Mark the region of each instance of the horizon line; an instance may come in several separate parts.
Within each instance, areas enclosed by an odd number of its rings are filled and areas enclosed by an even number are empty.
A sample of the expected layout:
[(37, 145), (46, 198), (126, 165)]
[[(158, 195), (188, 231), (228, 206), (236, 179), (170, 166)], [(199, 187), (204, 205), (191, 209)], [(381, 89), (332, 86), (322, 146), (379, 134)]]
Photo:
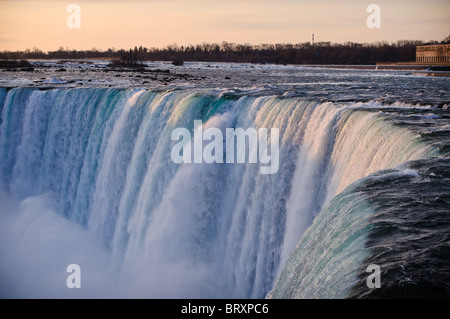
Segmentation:
[(60, 45), (58, 49), (43, 51), (35, 45), (31, 48), (11, 50), (2, 50), (1, 53), (14, 52), (24, 52), (28, 50), (39, 51), (43, 53), (62, 51), (89, 51), (106, 52), (112, 49), (116, 52), (123, 50), (127, 51), (136, 48), (144, 48), (158, 50), (164, 50), (169, 49), (170, 46), (177, 48), (184, 48), (193, 46), (194, 47), (206, 44), (211, 45), (216, 45), (229, 44), (250, 46), (254, 47), (266, 45), (301, 45), (310, 44), (311, 46), (320, 44), (341, 45), (351, 44), (370, 45), (382, 44), (393, 45), (402, 41), (409, 42), (421, 42), (422, 45), (433, 44), (440, 44), (449, 43), (450, 36), (440, 41), (433, 39), (428, 41), (416, 39), (399, 39), (394, 41), (382, 40), (369, 42), (349, 41), (342, 42), (322, 41), (314, 42), (313, 45), (311, 41), (299, 42), (295, 43), (289, 42), (260, 43), (258, 44), (247, 42), (232, 42), (224, 40), (220, 42), (208, 42), (204, 41), (200, 43), (192, 44), (193, 43), (185, 44), (170, 43), (164, 46), (145, 46), (141, 44), (132, 46), (128, 49), (122, 48), (116, 48), (112, 46), (106, 49), (93, 47), (89, 49), (80, 49), (65, 47)]

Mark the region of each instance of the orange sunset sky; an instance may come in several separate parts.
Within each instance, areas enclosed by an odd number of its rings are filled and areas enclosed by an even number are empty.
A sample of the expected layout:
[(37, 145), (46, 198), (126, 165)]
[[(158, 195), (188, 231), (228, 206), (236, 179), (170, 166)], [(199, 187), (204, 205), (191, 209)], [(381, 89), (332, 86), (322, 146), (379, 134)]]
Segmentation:
[[(398, 0), (394, 1), (380, 0), (363, 1), (359, 0), (338, 1), (334, 0), (303, 1), (299, 0), (249, 0), (245, 1), (231, 0), (130, 0), (126, 1), (88, 0), (46, 0), (42, 1), (30, 0), (0, 0), (0, 50), (20, 50), (36, 47), (45, 51), (57, 49), (61, 46), (79, 50), (95, 48), (104, 50), (111, 47), (118, 49), (142, 45), (146, 47), (161, 47), (175, 43), (179, 45), (226, 41), (230, 42), (258, 44), (263, 43), (296, 43), (310, 41), (313, 32), (317, 41), (343, 42), (348, 41), (359, 42), (394, 41), (403, 39), (410, 40), (442, 40), (450, 34), (450, 0)], [(366, 24), (367, 17), (371, 14), (366, 12), (366, 7), (373, 2), (381, 7), (381, 29), (369, 29)], [(81, 29), (71, 29), (67, 27), (66, 20), (70, 14), (66, 12), (67, 5), (74, 3), (81, 7)]]

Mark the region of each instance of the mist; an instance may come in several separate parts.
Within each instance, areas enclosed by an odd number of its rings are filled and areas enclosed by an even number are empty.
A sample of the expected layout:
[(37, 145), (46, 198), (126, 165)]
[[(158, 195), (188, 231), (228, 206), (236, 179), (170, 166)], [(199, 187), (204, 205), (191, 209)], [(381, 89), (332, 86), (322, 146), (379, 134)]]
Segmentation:
[[(117, 288), (116, 276), (117, 272), (113, 268), (108, 250), (102, 247), (89, 231), (58, 214), (52, 206), (52, 196), (48, 194), (36, 197), (30, 197), (20, 201), (13, 200), (6, 193), (0, 193), (0, 200), (0, 294), (0, 298), (77, 298), (116, 297), (121, 293), (112, 287)], [(78, 264), (81, 269), (81, 289), (69, 289), (66, 284), (66, 279), (70, 274), (66, 270), (69, 264)]]

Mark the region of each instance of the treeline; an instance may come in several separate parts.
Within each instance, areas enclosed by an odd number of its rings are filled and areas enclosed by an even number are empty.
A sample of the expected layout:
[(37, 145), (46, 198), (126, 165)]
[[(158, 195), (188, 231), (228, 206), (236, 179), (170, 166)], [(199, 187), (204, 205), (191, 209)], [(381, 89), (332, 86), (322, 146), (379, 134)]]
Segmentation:
[(55, 51), (44, 52), (36, 48), (13, 52), (0, 52), (0, 59), (5, 60), (40, 59), (73, 59), (108, 58), (122, 61), (127, 64), (135, 64), (141, 61), (188, 61), (211, 62), (234, 62), (288, 64), (313, 64), (372, 65), (378, 62), (410, 62), (415, 61), (416, 51), (416, 46), (426, 44), (421, 41), (414, 41), (402, 40), (394, 43), (382, 42), (361, 44), (349, 42), (342, 44), (338, 44), (327, 42), (320, 42), (313, 45), (309, 42), (296, 44), (265, 44), (257, 45), (228, 43), (230, 42), (214, 43), (204, 43), (196, 45), (180, 46), (175, 44), (162, 48), (146, 48), (142, 46), (127, 50), (116, 50), (112, 48), (105, 51), (95, 49), (79, 51), (66, 49), (62, 47)]
[(195, 46), (179, 47), (175, 45), (169, 46), (161, 50), (153, 50), (146, 55), (151, 56), (151, 60), (180, 60), (184, 61), (227, 62), (265, 63), (284, 64), (375, 64), (378, 62), (402, 62), (415, 61), (416, 46), (423, 43), (420, 41), (399, 41), (393, 45), (386, 42), (369, 44), (352, 43), (348, 42), (344, 44), (333, 44), (329, 42), (320, 42), (313, 45), (309, 42), (297, 44), (264, 44), (260, 45), (236, 44), (224, 42), (221, 44), (210, 44), (206, 43)]

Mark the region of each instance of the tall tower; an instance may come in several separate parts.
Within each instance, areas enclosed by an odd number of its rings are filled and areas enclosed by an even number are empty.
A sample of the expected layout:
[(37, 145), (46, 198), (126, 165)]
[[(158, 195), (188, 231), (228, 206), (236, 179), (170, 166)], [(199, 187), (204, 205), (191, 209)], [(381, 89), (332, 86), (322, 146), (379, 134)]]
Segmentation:
[(312, 46), (314, 46), (314, 34), (312, 34)]

